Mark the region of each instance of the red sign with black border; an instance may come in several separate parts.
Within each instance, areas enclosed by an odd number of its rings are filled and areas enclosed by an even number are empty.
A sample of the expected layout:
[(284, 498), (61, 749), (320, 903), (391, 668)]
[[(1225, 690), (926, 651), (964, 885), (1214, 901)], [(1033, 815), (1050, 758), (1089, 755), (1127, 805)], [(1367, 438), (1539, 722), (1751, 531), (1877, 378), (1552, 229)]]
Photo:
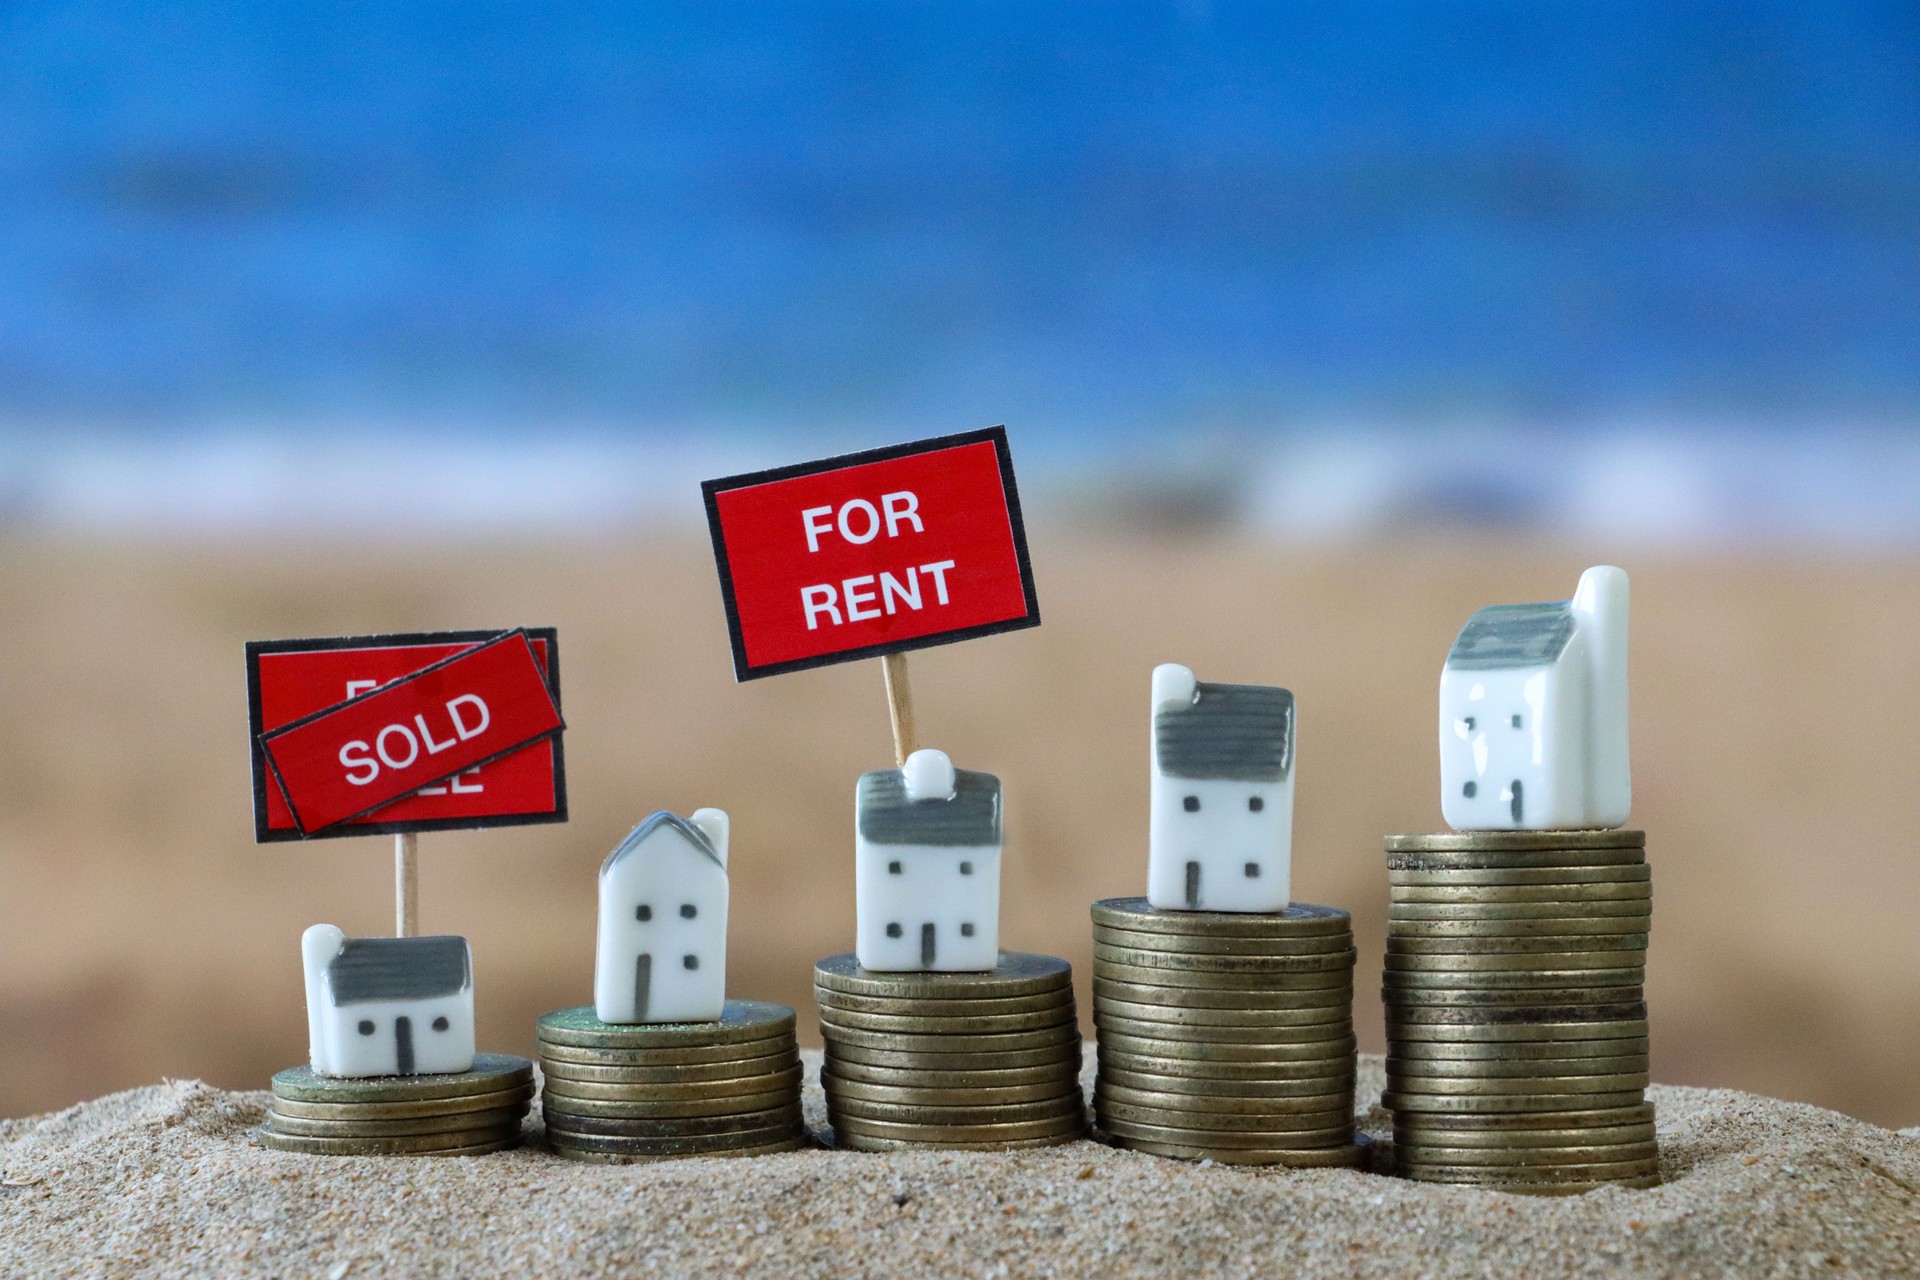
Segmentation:
[(702, 486), (738, 680), (744, 680), (1036, 626), (1041, 620), (1005, 427), (995, 427), (706, 482)]
[[(246, 647), (256, 840), (264, 842), (566, 821), (567, 815), (563, 748), (560, 736), (557, 634), (551, 627), (524, 630), (446, 632), (253, 642)], [(355, 788), (315, 774), (317, 765), (331, 764), (332, 746), (315, 755), (321, 730), (354, 728), (355, 719), (367, 719), (367, 733), (343, 733), (337, 763), (367, 788), (357, 801)], [(379, 720), (396, 719), (409, 727), (375, 748)], [(403, 764), (413, 771), (376, 778), (383, 764)], [(299, 819), (284, 783), (301, 784)], [(498, 691), (484, 713), (474, 691)], [(276, 746), (281, 767), (303, 770), (285, 777), (276, 776)], [(365, 797), (398, 797), (366, 807)], [(405, 779), (432, 779), (418, 789)], [(310, 737), (304, 757), (294, 748)], [(409, 696), (428, 700), (402, 707)]]

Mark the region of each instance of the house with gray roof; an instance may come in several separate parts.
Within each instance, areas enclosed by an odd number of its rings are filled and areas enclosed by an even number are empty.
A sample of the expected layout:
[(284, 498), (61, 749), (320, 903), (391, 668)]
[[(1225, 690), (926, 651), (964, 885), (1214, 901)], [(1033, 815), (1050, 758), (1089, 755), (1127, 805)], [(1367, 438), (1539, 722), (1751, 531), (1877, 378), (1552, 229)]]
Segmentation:
[(729, 894), (728, 857), (730, 822), (725, 811), (703, 807), (685, 819), (661, 810), (640, 823), (606, 858), (600, 870), (595, 979), (595, 1011), (602, 1022), (618, 1024), (716, 1021), (724, 1011)]
[(345, 1077), (449, 1073), (471, 1070), (475, 1041), (471, 956), (466, 938), (454, 936), (347, 938), (337, 926), (321, 924), (306, 929), (302, 939), (312, 1069), (321, 1074)]
[(1277, 912), (1289, 904), (1296, 710), (1291, 692), (1282, 687), (1200, 682), (1189, 667), (1165, 663), (1153, 671), (1151, 704), (1148, 900), (1161, 909), (1239, 912)]
[(1450, 826), (1461, 830), (1606, 828), (1625, 823), (1631, 808), (1626, 682), (1628, 582), (1623, 570), (1602, 565), (1583, 572), (1572, 600), (1487, 607), (1472, 614), (1450, 648), (1441, 679), (1439, 729), (1443, 815)]
[(901, 768), (864, 773), (856, 787), (856, 956), (864, 968), (881, 971), (988, 971), (997, 965), (1000, 861), (1003, 842), (1000, 781), (992, 774), (956, 769), (944, 751), (916, 750)]

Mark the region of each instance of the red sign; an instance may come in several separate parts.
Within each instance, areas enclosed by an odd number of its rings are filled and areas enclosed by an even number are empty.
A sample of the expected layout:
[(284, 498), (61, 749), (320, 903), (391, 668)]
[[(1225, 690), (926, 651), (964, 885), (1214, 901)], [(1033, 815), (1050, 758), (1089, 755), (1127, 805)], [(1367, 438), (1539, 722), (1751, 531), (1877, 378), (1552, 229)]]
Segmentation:
[(704, 483), (703, 487), (732, 643), (736, 676), (740, 680), (1038, 625), (1040, 619), (1006, 435), (998, 427)]
[(557, 636), (548, 628), (506, 632), (462, 632), (254, 642), (247, 646), (256, 839), (264, 841), (565, 821), (567, 816), (560, 730)]

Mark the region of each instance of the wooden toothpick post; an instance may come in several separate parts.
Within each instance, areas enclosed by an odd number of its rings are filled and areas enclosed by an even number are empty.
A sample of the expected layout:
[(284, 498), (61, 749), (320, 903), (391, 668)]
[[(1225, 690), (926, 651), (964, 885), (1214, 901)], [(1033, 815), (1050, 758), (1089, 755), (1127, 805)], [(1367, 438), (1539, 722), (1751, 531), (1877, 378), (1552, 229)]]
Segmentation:
[(395, 846), (396, 936), (409, 937), (418, 935), (417, 901), (418, 897), (417, 833), (396, 834)]
[(907, 759), (917, 748), (917, 737), (905, 653), (893, 653), (882, 656), (882, 660), (897, 764), (903, 767)]

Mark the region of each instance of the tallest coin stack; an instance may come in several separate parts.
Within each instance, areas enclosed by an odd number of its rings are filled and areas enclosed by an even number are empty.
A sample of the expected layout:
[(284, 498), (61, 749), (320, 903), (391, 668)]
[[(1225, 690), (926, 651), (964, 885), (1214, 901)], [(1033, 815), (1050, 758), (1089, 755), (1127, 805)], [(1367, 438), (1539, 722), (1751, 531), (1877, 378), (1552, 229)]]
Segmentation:
[(1570, 1194), (1606, 1184), (1643, 1187), (1658, 1184), (1653, 1108), (1646, 1100), (1649, 1043), (1643, 987), (1651, 911), (1651, 887), (1642, 831), (1481, 831), (1387, 838), (1391, 893), (1384, 981), (1388, 1041), (1386, 1106), (1394, 1116), (1394, 1165), (1406, 1177), (1541, 1194)]

